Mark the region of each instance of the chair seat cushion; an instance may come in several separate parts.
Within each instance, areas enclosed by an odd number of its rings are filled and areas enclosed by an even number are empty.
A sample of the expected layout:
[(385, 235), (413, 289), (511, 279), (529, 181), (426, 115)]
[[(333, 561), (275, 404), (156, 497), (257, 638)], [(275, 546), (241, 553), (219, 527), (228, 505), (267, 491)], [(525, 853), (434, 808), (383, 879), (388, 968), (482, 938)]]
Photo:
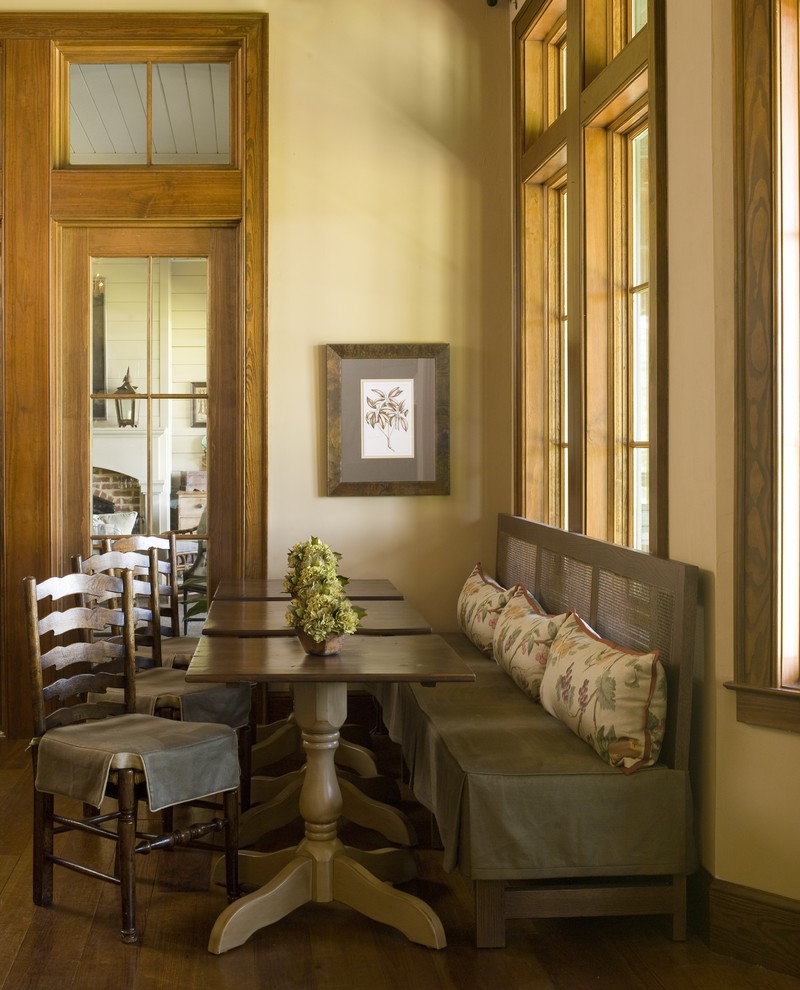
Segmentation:
[[(185, 678), (185, 670), (170, 668), (153, 668), (136, 674), (136, 711), (141, 714), (153, 715), (159, 707), (179, 707), (181, 720), (189, 722), (215, 722), (237, 728), (249, 724), (252, 688), (249, 683), (188, 683)], [(105, 692), (104, 701), (123, 701), (122, 688), (110, 688)]]
[(144, 773), (150, 810), (155, 811), (180, 803), (201, 799), (239, 786), (238, 746), (235, 731), (227, 725), (178, 721), (139, 714), (128, 714), (90, 722), (54, 728), (45, 733), (38, 742), (36, 789), (43, 792), (68, 796), (98, 808), (102, 802), (111, 770), (120, 768), (141, 766)]

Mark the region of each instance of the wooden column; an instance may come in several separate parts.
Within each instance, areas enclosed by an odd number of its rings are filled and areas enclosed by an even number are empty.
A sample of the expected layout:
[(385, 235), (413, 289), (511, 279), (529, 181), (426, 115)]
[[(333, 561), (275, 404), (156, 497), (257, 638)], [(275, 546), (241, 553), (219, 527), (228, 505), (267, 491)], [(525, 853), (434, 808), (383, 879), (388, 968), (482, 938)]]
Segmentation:
[(32, 732), (32, 726), (21, 578), (29, 574), (43, 580), (51, 571), (51, 532), (54, 509), (52, 465), (55, 427), (50, 414), (54, 364), (49, 333), (50, 242), (49, 237), (50, 135), (50, 43), (45, 40), (5, 41), (3, 98), (4, 150), (3, 295), (4, 299), (2, 420), (3, 458), (3, 570), (0, 609), (3, 661), (2, 698), (6, 731), (10, 737), (22, 737)]

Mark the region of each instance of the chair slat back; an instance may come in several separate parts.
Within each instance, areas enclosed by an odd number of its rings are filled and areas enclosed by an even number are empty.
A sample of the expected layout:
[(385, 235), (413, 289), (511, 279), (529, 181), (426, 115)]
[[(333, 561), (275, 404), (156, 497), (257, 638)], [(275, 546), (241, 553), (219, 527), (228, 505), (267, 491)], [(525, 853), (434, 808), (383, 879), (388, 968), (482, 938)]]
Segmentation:
[(159, 562), (156, 549), (152, 548), (147, 554), (131, 551), (109, 550), (83, 558), (79, 554), (72, 558), (73, 571), (91, 576), (118, 575), (127, 571), (131, 574), (133, 597), (132, 616), (135, 640), (138, 645), (148, 647), (152, 655), (148, 657), (137, 655), (136, 668), (162, 666), (160, 615), (160, 598), (154, 591), (159, 579), (153, 580), (153, 576), (159, 573)]
[[(29, 651), (29, 667), (33, 698), (34, 730), (37, 737), (56, 726), (135, 711), (135, 705), (132, 573), (126, 570), (119, 575), (73, 573), (38, 583), (34, 577), (25, 577), (23, 584)], [(92, 703), (86, 701), (87, 693), (103, 695), (108, 686), (123, 687), (123, 703), (100, 701)], [(94, 641), (92, 637), (96, 628), (118, 623), (123, 632), (117, 641)], [(85, 601), (98, 595), (106, 596), (122, 603), (120, 609), (110, 609), (104, 606), (88, 607)]]
[(149, 552), (154, 549), (157, 553), (159, 581), (158, 585), (161, 617), (168, 624), (161, 629), (162, 635), (176, 637), (180, 635), (178, 568), (177, 562), (178, 556), (176, 539), (174, 533), (166, 536), (142, 535), (135, 534), (121, 537), (109, 543), (109, 549), (122, 552)]

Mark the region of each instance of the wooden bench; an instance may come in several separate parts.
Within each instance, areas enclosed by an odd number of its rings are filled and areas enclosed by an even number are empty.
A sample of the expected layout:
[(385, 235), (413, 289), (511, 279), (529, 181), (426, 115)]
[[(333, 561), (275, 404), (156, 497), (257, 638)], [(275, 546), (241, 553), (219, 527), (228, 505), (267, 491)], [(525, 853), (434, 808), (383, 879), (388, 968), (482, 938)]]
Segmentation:
[(608, 764), (585, 742), (525, 694), (496, 664), (459, 633), (447, 637), (477, 675), (475, 684), (425, 686), (389, 685), (378, 693), (387, 730), (401, 746), (416, 797), (435, 815), (443, 845), (445, 869), (457, 868), (475, 882), (477, 946), (504, 946), (507, 918), (648, 914), (671, 914), (674, 939), (686, 937), (686, 878), (696, 867), (691, 793), (688, 773), (698, 573), (696, 567), (662, 559), (512, 516), (499, 516), (496, 577), (505, 588), (523, 582), (550, 615), (575, 611), (604, 637), (623, 647), (644, 652), (658, 649), (668, 677), (667, 725), (658, 763), (627, 775)]

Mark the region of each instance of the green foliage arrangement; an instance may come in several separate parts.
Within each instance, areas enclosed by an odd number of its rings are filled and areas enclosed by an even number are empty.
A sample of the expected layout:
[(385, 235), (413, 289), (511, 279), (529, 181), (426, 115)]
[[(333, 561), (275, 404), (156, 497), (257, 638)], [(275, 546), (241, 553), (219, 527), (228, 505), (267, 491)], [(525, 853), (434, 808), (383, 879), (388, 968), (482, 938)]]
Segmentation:
[(329, 637), (355, 633), (362, 617), (366, 614), (365, 610), (353, 605), (346, 596), (344, 589), (348, 579), (338, 574), (338, 565), (341, 555), (316, 537), (296, 544), (288, 552), (289, 569), (284, 579), (284, 590), (291, 594), (292, 599), (286, 613), (286, 620), (289, 625), (301, 630), (317, 642), (323, 642)]

